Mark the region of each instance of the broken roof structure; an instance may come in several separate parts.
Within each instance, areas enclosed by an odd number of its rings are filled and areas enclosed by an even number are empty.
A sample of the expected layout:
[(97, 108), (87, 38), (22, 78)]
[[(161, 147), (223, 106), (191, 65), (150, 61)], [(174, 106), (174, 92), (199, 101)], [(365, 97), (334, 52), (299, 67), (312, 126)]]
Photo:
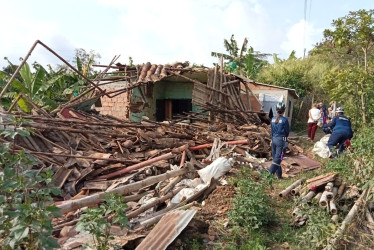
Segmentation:
[(188, 62), (169, 65), (156, 65), (149, 62), (143, 65), (130, 67), (118, 63), (113, 69), (112, 74), (124, 74), (124, 76), (109, 77), (102, 79), (100, 86), (112, 93), (118, 92), (112, 98), (105, 96), (101, 97), (101, 106), (95, 108), (103, 114), (109, 114), (121, 118), (139, 121), (144, 116), (152, 120), (159, 121), (176, 119), (189, 112), (198, 113), (202, 115), (210, 115), (211, 119), (219, 119), (223, 121), (229, 121), (233, 119), (242, 123), (261, 123), (260, 118), (264, 118), (262, 111), (272, 116), (277, 102), (283, 102), (287, 104), (285, 115), (291, 123), (293, 106), (298, 98), (296, 91), (292, 89), (255, 82), (244, 77), (220, 71), (216, 68), (196, 67), (191, 67)]
[[(249, 123), (261, 123), (258, 114), (260, 110), (252, 111), (252, 105), (249, 101), (244, 102), (242, 97), (241, 88), (245, 89), (244, 95), (248, 96), (247, 101), (253, 94), (247, 83), (234, 75), (226, 73), (216, 68), (201, 68), (191, 67), (187, 63), (178, 63), (171, 65), (151, 65), (149, 62), (144, 65), (131, 67), (124, 65), (118, 64), (112, 68), (117, 69), (111, 73), (116, 74), (123, 74), (122, 78), (119, 76), (102, 79), (99, 85), (103, 88), (108, 88), (110, 93), (119, 93), (113, 96), (118, 98), (113, 99), (103, 96), (101, 104), (97, 109), (104, 114), (110, 112), (128, 118), (135, 121), (140, 121), (142, 116), (147, 116), (149, 119), (159, 121), (176, 119), (181, 115), (190, 112), (199, 113), (202, 115), (210, 115), (211, 119), (218, 119), (221, 121), (231, 121), (233, 119), (242, 124)], [(117, 104), (126, 102), (119, 114)], [(120, 98), (116, 96), (122, 94)], [(113, 80), (119, 80), (114, 83)]]
[[(185, 63), (170, 65), (157, 65), (127, 66), (120, 64), (114, 64), (116, 56), (95, 79), (89, 81), (92, 86), (73, 99), (50, 112), (45, 111), (25, 96), (25, 100), (32, 108), (31, 114), (26, 114), (21, 110), (15, 111), (17, 99), (7, 111), (1, 111), (0, 116), (3, 121), (3, 129), (32, 129), (31, 135), (27, 137), (17, 135), (14, 139), (6, 135), (0, 135), (0, 143), (9, 143), (14, 153), (26, 151), (36, 158), (37, 164), (29, 167), (40, 171), (53, 170), (52, 184), (61, 189), (61, 194), (54, 197), (54, 203), (65, 216), (53, 219), (53, 236), (59, 239), (62, 249), (72, 249), (86, 243), (90, 236), (82, 234), (64, 235), (68, 227), (74, 227), (86, 207), (94, 206), (102, 202), (106, 193), (117, 193), (124, 196), (129, 209), (126, 213), (129, 219), (129, 227), (137, 231), (124, 231), (115, 237), (116, 242), (123, 246), (136, 239), (143, 239), (149, 234), (142, 245), (134, 245), (146, 248), (154, 243), (152, 239), (158, 236), (162, 250), (172, 241), (194, 216), (196, 209), (196, 201), (203, 201), (216, 187), (216, 181), (223, 177), (231, 168), (244, 163), (258, 169), (263, 169), (262, 164), (257, 158), (269, 157), (270, 149), (269, 125), (262, 123), (264, 113), (253, 110), (253, 104), (250, 100), (254, 95), (247, 81), (234, 75), (225, 73), (215, 68), (191, 68)], [(113, 111), (126, 113), (127, 107), (129, 116), (140, 115), (139, 122), (121, 119), (102, 112), (110, 111), (102, 108), (109, 108)], [(158, 228), (174, 230), (161, 235), (156, 231), (151, 232), (148, 227), (162, 220)], [(226, 166), (220, 175), (209, 174), (218, 160)], [(101, 98), (101, 115), (94, 111), (83, 111), (99, 100)], [(113, 102), (109, 105), (105, 104), (109, 100), (124, 101), (125, 96), (128, 106), (119, 106)], [(17, 124), (8, 118), (10, 116), (26, 118), (22, 124)], [(298, 154), (303, 151), (295, 145), (290, 145), (291, 154)], [(167, 122), (156, 121), (160, 112), (164, 118), (172, 120)], [(179, 122), (187, 119), (194, 120), (195, 123)], [(183, 207), (192, 209), (185, 211), (175, 211)], [(204, 178), (197, 170), (204, 170)], [(173, 212), (161, 220), (169, 211)], [(254, 157), (248, 158), (248, 153)]]

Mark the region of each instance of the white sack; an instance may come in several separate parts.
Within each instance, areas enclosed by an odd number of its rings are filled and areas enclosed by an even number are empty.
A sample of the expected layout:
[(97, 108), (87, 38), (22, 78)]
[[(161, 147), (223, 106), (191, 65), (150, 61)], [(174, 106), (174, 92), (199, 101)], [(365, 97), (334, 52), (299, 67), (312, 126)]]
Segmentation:
[(329, 147), (328, 149), (327, 143), (329, 139), (330, 135), (331, 134), (328, 134), (321, 138), (320, 141), (316, 142), (312, 151), (318, 155), (323, 158), (329, 158), (330, 154)]
[(224, 157), (220, 157), (215, 160), (209, 165), (202, 169), (198, 171), (197, 171), (202, 180), (206, 183), (209, 183), (212, 177), (215, 179), (217, 179), (222, 176), (231, 169), (234, 163), (234, 159), (230, 158), (231, 159), (228, 159)]

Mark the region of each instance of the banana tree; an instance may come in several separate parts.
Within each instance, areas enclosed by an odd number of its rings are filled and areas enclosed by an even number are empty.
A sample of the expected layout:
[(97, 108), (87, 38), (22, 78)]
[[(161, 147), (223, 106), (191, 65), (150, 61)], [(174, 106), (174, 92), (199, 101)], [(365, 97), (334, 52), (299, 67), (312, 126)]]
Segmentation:
[[(54, 79), (48, 79), (46, 70), (40, 65), (35, 65), (36, 70), (35, 74), (31, 72), (29, 64), (25, 63), (25, 64), (20, 71), (21, 80), (17, 79), (12, 82), (12, 89), (3, 96), (7, 98), (16, 99), (21, 92), (24, 96), (25, 95), (31, 99), (34, 103), (46, 109), (52, 109), (57, 107), (56, 102), (51, 99), (51, 93), (48, 91), (54, 83)], [(20, 98), (18, 104), (24, 111), (29, 112), (30, 108), (24, 98)], [(1, 75), (6, 78), (11, 76), (2, 70)]]
[(211, 52), (211, 56), (220, 58), (221, 57), (229, 62), (227, 68), (229, 72), (238, 72), (241, 76), (252, 77), (258, 75), (259, 69), (267, 63), (264, 59), (269, 54), (264, 54), (254, 51), (253, 47), (248, 48), (248, 39), (244, 37), (244, 41), (239, 51), (239, 48), (237, 42), (232, 34), (230, 41), (224, 39), (224, 46), (228, 54), (221, 53), (215, 52)]

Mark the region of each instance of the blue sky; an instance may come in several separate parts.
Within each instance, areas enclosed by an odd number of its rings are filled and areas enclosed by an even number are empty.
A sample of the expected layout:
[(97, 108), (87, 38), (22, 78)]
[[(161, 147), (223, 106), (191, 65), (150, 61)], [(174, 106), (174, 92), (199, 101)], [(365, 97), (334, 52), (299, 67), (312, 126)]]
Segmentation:
[[(321, 39), (323, 30), (331, 27), (332, 20), (347, 15), (349, 11), (361, 9), (374, 9), (374, 0), (307, 0), (306, 20), (304, 17), (304, 8), (305, 0), (156, 0), (138, 0), (134, 1), (118, 0), (1, 0), (0, 19), (2, 30), (0, 40), (0, 67), (7, 65), (4, 56), (9, 57), (14, 63), (18, 63), (18, 58), (25, 56), (35, 40), (39, 39), (66, 59), (71, 61), (76, 47), (95, 51), (101, 54), (100, 64), (107, 64), (116, 55), (122, 55), (118, 61), (126, 65), (130, 55), (136, 64), (148, 62), (162, 64), (184, 61), (210, 66), (218, 60), (210, 56), (210, 51), (224, 52), (223, 39), (229, 39), (233, 33), (240, 44), (246, 36), (255, 50), (265, 53), (277, 53), (281, 58), (285, 58), (295, 49), (298, 57), (303, 57), (304, 46), (308, 52)], [(55, 65), (60, 62), (43, 48), (37, 47), (29, 61)]]

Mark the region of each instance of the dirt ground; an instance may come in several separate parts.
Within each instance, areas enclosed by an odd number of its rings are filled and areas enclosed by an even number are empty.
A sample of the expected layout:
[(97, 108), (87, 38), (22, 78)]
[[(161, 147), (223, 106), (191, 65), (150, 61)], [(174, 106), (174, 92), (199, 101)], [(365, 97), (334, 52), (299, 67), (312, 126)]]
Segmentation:
[(205, 200), (201, 208), (187, 227), (167, 249), (213, 249), (217, 242), (221, 241), (222, 237), (228, 233), (225, 229), (228, 224), (228, 213), (232, 208), (232, 201), (235, 194), (235, 188), (231, 185), (225, 185), (223, 186), (218, 186)]

